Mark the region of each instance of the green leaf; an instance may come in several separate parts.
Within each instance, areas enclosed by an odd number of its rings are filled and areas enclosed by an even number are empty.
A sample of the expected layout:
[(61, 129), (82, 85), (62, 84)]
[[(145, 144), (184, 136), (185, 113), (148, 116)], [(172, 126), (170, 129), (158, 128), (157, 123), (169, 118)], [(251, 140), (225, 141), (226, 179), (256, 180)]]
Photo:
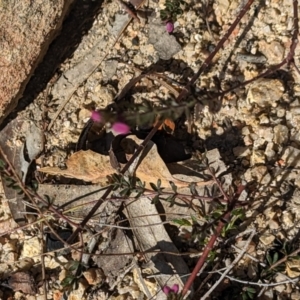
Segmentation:
[(273, 263), (276, 263), (278, 260), (279, 256), (277, 252), (275, 252), (273, 256)]
[(295, 260), (293, 259), (298, 260), (300, 259), (300, 258), (299, 254), (298, 256), (290, 256), (289, 255), (288, 260), (293, 260), (291, 259)]
[(185, 219), (173, 219), (172, 222), (181, 226), (192, 226), (192, 224), (189, 220)]
[(158, 179), (157, 184), (158, 189), (160, 189), (161, 185), (161, 179)]
[(151, 187), (154, 191), (158, 192), (158, 188), (157, 187), (154, 183), (150, 182), (150, 185)]
[(0, 159), (0, 169), (5, 169), (6, 165), (4, 161)]
[(32, 185), (32, 189), (36, 192), (38, 189), (38, 185), (39, 185), (38, 181), (34, 180), (33, 179), (31, 183)]
[(11, 177), (5, 176), (4, 178), (7, 183), (10, 182), (15, 182), (15, 180)]
[(174, 194), (170, 196), (165, 200), (170, 203), (170, 207), (174, 206), (176, 198), (176, 194)]
[(145, 182), (142, 182), (138, 177), (136, 183), (138, 184), (136, 185), (144, 189), (145, 187)]
[(255, 289), (251, 287), (247, 287), (246, 291), (249, 293), (255, 294), (256, 292), (256, 290)]
[(81, 264), (80, 261), (72, 261), (72, 262), (69, 267), (68, 270), (71, 271), (76, 271), (80, 265)]
[(169, 181), (169, 183), (171, 187), (175, 194), (176, 192), (177, 194), (177, 186), (173, 183), (175, 182)]
[(61, 282), (62, 287), (66, 287), (69, 286), (74, 282), (75, 278), (73, 275), (68, 275), (68, 276), (64, 278)]
[(128, 196), (130, 193), (130, 189), (128, 188), (126, 188), (122, 190), (121, 189), (120, 194), (122, 196)]
[(159, 201), (159, 195), (157, 195), (152, 199), (151, 203), (153, 204), (157, 204)]
[(134, 198), (138, 199), (143, 193), (143, 191), (139, 191), (141, 192), (138, 192), (136, 196)]
[(19, 191), (23, 190), (20, 188), (20, 186), (14, 184), (10, 186), (13, 190)]
[(44, 197), (47, 202), (49, 205), (53, 203), (53, 199), (51, 199), (51, 197), (49, 195), (45, 194), (44, 193)]
[(267, 253), (266, 258), (269, 265), (272, 265), (272, 258), (269, 253), (268, 255)]
[(196, 184), (195, 183), (191, 183), (189, 186), (191, 194), (194, 195), (198, 196), (198, 192), (196, 190)]

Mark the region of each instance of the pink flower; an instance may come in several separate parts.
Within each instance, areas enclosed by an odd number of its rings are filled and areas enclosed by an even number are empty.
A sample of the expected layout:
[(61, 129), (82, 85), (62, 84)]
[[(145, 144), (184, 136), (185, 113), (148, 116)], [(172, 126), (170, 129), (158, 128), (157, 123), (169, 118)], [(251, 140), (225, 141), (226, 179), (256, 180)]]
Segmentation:
[(173, 22), (168, 21), (166, 24), (166, 30), (168, 33), (172, 33), (174, 29), (174, 25)]
[(96, 111), (92, 111), (91, 118), (94, 122), (99, 122), (99, 124), (102, 120), (102, 118), (100, 112)]
[(174, 284), (172, 287), (166, 286), (162, 287), (164, 288), (162, 289), (165, 294), (168, 295), (171, 293), (177, 294), (179, 290), (179, 286), (178, 284)]
[(122, 122), (121, 122), (118, 121), (113, 124), (112, 123), (112, 128), (113, 132), (117, 133), (118, 134), (126, 134), (130, 132), (130, 127), (126, 124)]

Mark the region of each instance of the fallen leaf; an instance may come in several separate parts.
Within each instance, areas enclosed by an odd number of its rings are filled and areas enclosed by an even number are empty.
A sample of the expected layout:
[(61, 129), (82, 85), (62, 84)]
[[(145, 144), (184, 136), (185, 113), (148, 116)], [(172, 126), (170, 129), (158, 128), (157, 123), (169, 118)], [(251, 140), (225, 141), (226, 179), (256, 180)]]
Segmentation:
[(29, 294), (34, 295), (36, 292), (35, 284), (32, 275), (29, 274), (24, 272), (17, 272), (10, 277), (8, 281), (9, 286), (15, 291), (21, 291), (26, 294)]

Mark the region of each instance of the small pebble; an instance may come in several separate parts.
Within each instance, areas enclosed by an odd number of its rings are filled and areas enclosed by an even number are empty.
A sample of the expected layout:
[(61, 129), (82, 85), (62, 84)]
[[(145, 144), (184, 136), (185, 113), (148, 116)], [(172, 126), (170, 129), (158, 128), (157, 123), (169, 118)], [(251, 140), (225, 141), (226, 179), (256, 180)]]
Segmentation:
[(284, 144), (288, 141), (289, 135), (289, 129), (284, 125), (276, 125), (274, 128), (274, 135), (273, 142), (276, 144)]
[(275, 239), (275, 236), (267, 233), (266, 233), (262, 235), (259, 239), (265, 246), (271, 245)]

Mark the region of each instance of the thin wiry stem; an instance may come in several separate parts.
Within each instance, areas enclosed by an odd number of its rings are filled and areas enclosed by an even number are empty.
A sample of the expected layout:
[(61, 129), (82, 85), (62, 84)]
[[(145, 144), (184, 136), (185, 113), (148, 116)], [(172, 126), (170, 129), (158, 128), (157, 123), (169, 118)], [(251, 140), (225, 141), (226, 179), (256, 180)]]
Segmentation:
[(221, 273), (221, 276), (209, 290), (201, 299), (201, 300), (205, 300), (211, 294), (224, 278), (243, 256), (246, 252), (250, 243), (252, 240), (256, 232), (254, 231), (256, 230), (252, 230), (252, 232), (248, 238), (242, 250), (237, 256), (234, 260), (226, 269), (224, 273)]

